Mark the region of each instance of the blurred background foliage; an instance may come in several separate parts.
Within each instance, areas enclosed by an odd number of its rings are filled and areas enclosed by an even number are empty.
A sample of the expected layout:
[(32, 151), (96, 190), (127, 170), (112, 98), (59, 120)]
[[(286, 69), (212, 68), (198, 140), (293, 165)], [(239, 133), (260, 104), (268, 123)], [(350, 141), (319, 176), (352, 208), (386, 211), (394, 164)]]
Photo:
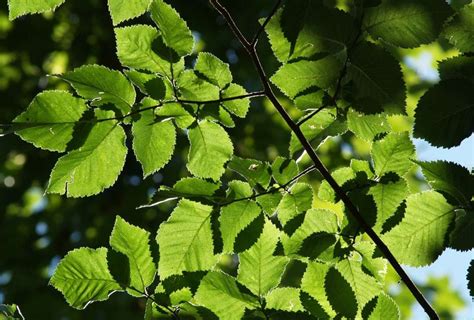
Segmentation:
[[(132, 223), (154, 232), (161, 221), (167, 218), (171, 207), (163, 206), (136, 211), (161, 184), (171, 185), (186, 174), (183, 158), (187, 155), (185, 136), (181, 135), (176, 153), (172, 161), (164, 170), (145, 180), (141, 178), (141, 168), (130, 152), (125, 168), (116, 185), (98, 196), (84, 199), (67, 199), (53, 195), (43, 195), (49, 173), (59, 155), (37, 149), (11, 134), (0, 139), (0, 303), (17, 303), (27, 319), (138, 319), (142, 317), (145, 302), (117, 294), (106, 303), (90, 305), (85, 311), (78, 311), (69, 307), (59, 293), (47, 284), (57, 263), (68, 251), (81, 246), (97, 247), (106, 245), (116, 214), (120, 215)], [(113, 28), (105, 0), (68, 1), (55, 13), (22, 17), (14, 22), (8, 21), (6, 0), (0, 4), (0, 123), (8, 123), (25, 108), (36, 94), (45, 89), (68, 89), (67, 85), (46, 75), (64, 72), (84, 64), (95, 63), (118, 69), (120, 65), (116, 57)], [(197, 42), (196, 51), (208, 50), (230, 64), (236, 81), (250, 90), (259, 90), (258, 79), (248, 58), (226, 27), (224, 22), (204, 0), (175, 0), (172, 4), (188, 22)], [(271, 161), (278, 155), (287, 155), (289, 131), (270, 105), (261, 99), (254, 99), (248, 118), (239, 121), (230, 133), (239, 156)], [(392, 52), (402, 63), (409, 94), (407, 102), (409, 117), (395, 116), (390, 119), (391, 125), (399, 131), (410, 130), (413, 112), (417, 100), (428, 87), (437, 81), (436, 62), (457, 53), (447, 44), (438, 42), (418, 49)], [(327, 140), (319, 149), (322, 159), (331, 170), (348, 165), (351, 158), (368, 158), (368, 144), (349, 135), (341, 138)], [(456, 312), (464, 308), (466, 303), (458, 292), (452, 290), (448, 278), (432, 278), (420, 285), (444, 319), (455, 319)], [(227, 1), (222, 1), (237, 17), (239, 23), (245, 33), (251, 35), (257, 27), (257, 19), (268, 13), (273, 1)], [(404, 320), (410, 318), (415, 301), (393, 272), (389, 272), (391, 292), (401, 308)], [(268, 45), (263, 38), (258, 47), (266, 69), (270, 75), (278, 66)], [(415, 189), (423, 189), (417, 174), (413, 173), (410, 186)], [(151, 22), (146, 16), (125, 24)], [(311, 175), (308, 181), (317, 187), (318, 175)], [(335, 1), (343, 10), (352, 1)], [(286, 102), (288, 108), (295, 118), (300, 114)], [(303, 156), (300, 160), (303, 164), (309, 160)], [(186, 62), (192, 64), (193, 56)], [(463, 1), (452, 2), (456, 6)]]

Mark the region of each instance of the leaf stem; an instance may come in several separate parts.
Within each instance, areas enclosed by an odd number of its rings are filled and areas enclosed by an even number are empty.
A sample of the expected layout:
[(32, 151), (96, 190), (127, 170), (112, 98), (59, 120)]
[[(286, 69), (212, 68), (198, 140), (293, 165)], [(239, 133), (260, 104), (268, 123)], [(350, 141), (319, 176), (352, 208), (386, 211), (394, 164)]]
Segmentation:
[(267, 97), (275, 107), (292, 131), (296, 136), (320, 173), (338, 195), (345, 205), (348, 210), (358, 222), (361, 227), (369, 236), (393, 267), (416, 299), (431, 319), (439, 319), (439, 316), (403, 269), (393, 254), (383, 241), (365, 220), (358, 209), (328, 171), (328, 170), (320, 159), (311, 145), (304, 135), (299, 126), (295, 123), (279, 101), (273, 91), (255, 47), (251, 45), (243, 35), (230, 14), (225, 7), (220, 4), (218, 0), (209, 0), (213, 6), (224, 18), (232, 31), (246, 50), (250, 56), (258, 73)]

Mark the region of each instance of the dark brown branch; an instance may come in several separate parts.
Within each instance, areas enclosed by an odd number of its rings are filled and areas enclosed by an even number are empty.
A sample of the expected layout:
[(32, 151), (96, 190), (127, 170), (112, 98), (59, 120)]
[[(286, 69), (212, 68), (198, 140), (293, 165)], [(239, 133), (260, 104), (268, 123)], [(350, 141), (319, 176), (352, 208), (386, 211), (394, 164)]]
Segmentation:
[(241, 33), (235, 22), (229, 12), (220, 4), (218, 0), (210, 0), (211, 3), (222, 16), (224, 17), (232, 31), (237, 37), (241, 43), (248, 52), (253, 62), (258, 73), (268, 99), (269, 99), (298, 139), (318, 170), (343, 202), (348, 210), (358, 222), (360, 226), (369, 236), (393, 267), (416, 299), (431, 319), (439, 319), (439, 316), (406, 273), (390, 250), (376, 233), (365, 220), (362, 215), (338, 183), (336, 182), (318, 156), (309, 142), (304, 135), (300, 128), (292, 119), (278, 100), (271, 87), (268, 77), (267, 77), (255, 47), (250, 44)]

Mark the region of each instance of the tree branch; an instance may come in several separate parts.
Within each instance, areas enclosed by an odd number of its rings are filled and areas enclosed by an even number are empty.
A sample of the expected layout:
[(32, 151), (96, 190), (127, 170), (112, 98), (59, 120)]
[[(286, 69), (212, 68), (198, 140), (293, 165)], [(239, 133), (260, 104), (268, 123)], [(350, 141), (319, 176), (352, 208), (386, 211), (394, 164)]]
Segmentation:
[(298, 139), (318, 170), (343, 202), (348, 210), (357, 221), (362, 228), (369, 236), (393, 267), (416, 299), (431, 319), (439, 319), (439, 317), (426, 299), (403, 269), (395, 257), (382, 240), (366, 221), (347, 195), (334, 179), (320, 159), (309, 142), (304, 135), (300, 128), (292, 119), (278, 100), (271, 87), (268, 77), (267, 77), (255, 47), (250, 44), (242, 34), (229, 12), (220, 4), (218, 0), (210, 0), (210, 2), (220, 14), (224, 17), (232, 31), (237, 37), (250, 56), (258, 73), (266, 95)]

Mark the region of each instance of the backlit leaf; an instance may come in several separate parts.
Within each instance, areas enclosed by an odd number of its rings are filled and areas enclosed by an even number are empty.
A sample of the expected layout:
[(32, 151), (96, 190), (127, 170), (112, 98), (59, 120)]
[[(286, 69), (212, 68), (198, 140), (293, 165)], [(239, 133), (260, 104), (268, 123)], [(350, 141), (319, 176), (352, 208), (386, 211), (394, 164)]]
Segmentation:
[(44, 91), (35, 97), (25, 112), (16, 117), (13, 121), (13, 127), (16, 133), (24, 140), (31, 143), (37, 147), (52, 151), (64, 152), (73, 135), (75, 123), (80, 120), (82, 115), (87, 109), (85, 101), (74, 97), (66, 91)]
[(180, 201), (168, 220), (160, 226), (157, 237), (157, 241), (159, 245), (160, 257), (158, 268), (159, 275), (163, 279), (173, 275), (180, 275), (184, 271), (195, 271), (208, 270), (217, 262), (213, 252), (214, 248), (213, 243), (210, 218), (212, 207), (184, 199)]
[(22, 0), (8, 0), (9, 13), (9, 17), (11, 20), (15, 19), (20, 16), (27, 14), (32, 14), (50, 11), (55, 9), (65, 2), (65, 0), (30, 0), (26, 1)]
[(81, 96), (92, 101), (93, 104), (98, 106), (106, 104), (113, 104), (121, 111), (123, 116), (128, 113), (135, 102), (136, 95), (135, 90), (131, 84), (123, 74), (118, 71), (109, 69), (105, 67), (97, 65), (85, 65), (59, 76), (60, 78), (69, 82), (77, 92)]
[(145, 13), (151, 1), (152, 0), (108, 0), (108, 4), (110, 13), (112, 18), (113, 24), (116, 25), (122, 22), (139, 16)]
[(188, 156), (188, 162), (187, 166), (190, 172), (195, 175), (202, 178), (210, 178), (217, 181), (225, 171), (224, 166), (226, 162), (230, 160), (233, 154), (233, 145), (227, 133), (222, 127), (215, 123), (207, 121), (202, 121), (189, 130), (188, 137), (191, 145)]
[(273, 255), (278, 243), (280, 231), (268, 220), (265, 221), (263, 231), (258, 240), (251, 248), (239, 254), (239, 269), (237, 279), (240, 283), (244, 285), (254, 294), (258, 296), (264, 296), (272, 289), (276, 287), (279, 283), (286, 265), (289, 260), (287, 257)]
[(454, 212), (453, 208), (445, 199), (441, 194), (433, 191), (428, 191), (418, 194), (411, 195), (407, 200), (407, 206), (404, 217), (401, 223), (384, 235), (383, 239), (389, 248), (401, 263), (407, 264), (413, 266), (424, 266), (434, 262), (444, 249), (444, 245), (446, 234), (450, 225), (454, 218)]
[(142, 165), (144, 178), (161, 169), (165, 165), (169, 162), (174, 151), (176, 140), (176, 129), (171, 121), (156, 122), (154, 118), (154, 114), (153, 110), (148, 110), (141, 113), (139, 119), (133, 122), (132, 132), (133, 134), (133, 148), (136, 156)]
[(221, 319), (236, 320), (240, 320), (243, 316), (246, 309), (250, 310), (255, 309), (258, 305), (257, 299), (241, 292), (240, 291), (234, 278), (221, 272), (210, 272), (203, 278), (195, 296), (196, 302), (200, 305), (204, 306), (210, 310)]
[(49, 283), (62, 293), (69, 304), (76, 309), (83, 309), (90, 303), (94, 301), (102, 301), (107, 300), (110, 294), (115, 291), (122, 290), (121, 285), (114, 280), (108, 268), (107, 261), (107, 249), (103, 248), (96, 249), (80, 248), (70, 252), (62, 259)]
[(417, 1), (405, 0), (384, 0), (381, 5), (367, 9), (364, 15), (364, 29), (368, 31), (374, 37), (382, 39), (394, 45), (405, 48), (411, 48), (432, 42), (437, 38), (445, 21), (450, 15), (452, 11), (447, 3), (442, 0), (421, 0)]
[[(90, 131), (86, 132), (83, 143), (76, 149), (61, 157), (56, 164), (52, 171), (47, 190), (50, 193), (64, 194), (70, 197), (82, 197), (97, 194), (114, 184), (123, 168), (127, 151), (125, 144), (125, 133), (122, 127), (115, 121), (105, 121), (91, 124)], [(113, 112), (97, 110), (96, 115), (99, 118), (109, 118), (114, 116)]]
[[(117, 216), (109, 241), (112, 248), (117, 251), (127, 256), (129, 261), (130, 279), (129, 287), (131, 287), (130, 293), (135, 295), (146, 292), (147, 287), (150, 286), (154, 279), (156, 271), (156, 267), (152, 258), (149, 241), (150, 241), (150, 233), (140, 228), (130, 224), (120, 217)], [(137, 292), (133, 290), (133, 289), (139, 290)]]
[(153, 1), (150, 7), (151, 16), (153, 20), (159, 28), (163, 38), (163, 40), (167, 47), (173, 50), (180, 56), (184, 56), (189, 54), (192, 52), (194, 44), (194, 39), (186, 23), (173, 8), (162, 0), (153, 0)]

